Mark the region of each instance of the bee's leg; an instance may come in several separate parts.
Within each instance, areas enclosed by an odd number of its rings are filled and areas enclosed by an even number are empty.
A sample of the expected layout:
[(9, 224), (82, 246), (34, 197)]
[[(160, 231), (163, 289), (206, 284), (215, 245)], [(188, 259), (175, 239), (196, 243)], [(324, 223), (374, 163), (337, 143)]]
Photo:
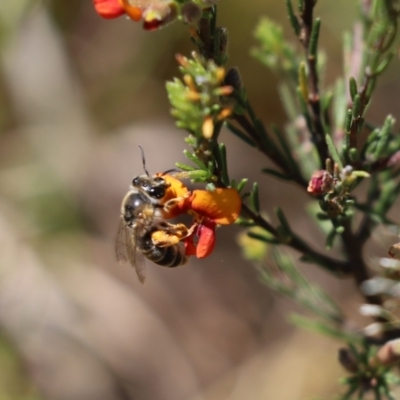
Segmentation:
[(180, 196), (175, 198), (173, 198), (167, 201), (166, 202), (163, 206), (163, 208), (167, 211), (168, 211), (173, 208), (179, 203), (183, 200), (187, 198), (192, 194), (191, 192), (187, 192), (184, 196)]
[(179, 240), (182, 240), (192, 235), (198, 226), (198, 225), (199, 224), (195, 223), (189, 228), (187, 228), (185, 224), (179, 223), (175, 223), (177, 224), (168, 224), (168, 228), (167, 229), (169, 233), (178, 237), (179, 237)]
[[(188, 228), (185, 226), (186, 231), (184, 236), (180, 238), (182, 239), (181, 240), (186, 238), (192, 235), (198, 227), (199, 224), (196, 221), (195, 224), (194, 222), (190, 228)], [(177, 224), (180, 225), (184, 225), (182, 224)]]
[(152, 240), (155, 245), (161, 247), (167, 247), (172, 246), (178, 243), (182, 240), (193, 234), (196, 228), (197, 228), (197, 224), (193, 224), (189, 229), (182, 223), (173, 224), (164, 222), (161, 228), (152, 233)]

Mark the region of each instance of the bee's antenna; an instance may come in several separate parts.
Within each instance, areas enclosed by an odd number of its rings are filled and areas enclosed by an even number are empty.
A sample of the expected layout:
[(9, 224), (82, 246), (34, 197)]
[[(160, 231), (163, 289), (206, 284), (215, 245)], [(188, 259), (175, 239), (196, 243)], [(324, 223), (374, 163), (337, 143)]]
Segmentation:
[(171, 169), (170, 169), (163, 172), (162, 175), (164, 175), (168, 174), (172, 172), (179, 172), (179, 170), (175, 168)]
[(145, 161), (145, 157), (143, 148), (139, 145), (137, 146), (140, 148), (142, 160), (143, 167), (144, 171), (149, 178), (150, 175), (148, 171), (147, 172)]

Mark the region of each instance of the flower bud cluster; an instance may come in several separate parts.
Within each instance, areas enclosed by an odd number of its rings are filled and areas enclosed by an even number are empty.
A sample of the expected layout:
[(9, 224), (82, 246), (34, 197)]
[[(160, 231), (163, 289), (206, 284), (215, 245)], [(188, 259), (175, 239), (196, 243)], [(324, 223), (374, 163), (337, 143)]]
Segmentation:
[(338, 359), (341, 364), (351, 375), (343, 380), (343, 383), (353, 387), (360, 388), (360, 393), (365, 393), (371, 391), (377, 393), (377, 387), (385, 387), (386, 391), (389, 392), (387, 387), (389, 382), (393, 379), (388, 369), (383, 367), (399, 362), (399, 346), (398, 339), (387, 343), (379, 349), (375, 346), (368, 343), (352, 344), (348, 347), (340, 348), (338, 355)]
[(307, 191), (311, 194), (318, 197), (323, 197), (321, 204), (321, 208), (327, 213), (329, 217), (335, 217), (345, 213), (349, 205), (354, 204), (349, 197), (350, 192), (361, 179), (369, 176), (369, 174), (364, 171), (356, 171), (349, 165), (348, 165), (341, 169), (337, 164), (332, 165), (332, 161), (328, 159), (326, 165), (326, 170), (321, 170), (315, 171), (312, 175), (307, 188)]
[(224, 81), (226, 74), (225, 68), (219, 66), (212, 60), (207, 61), (202, 57), (194, 52), (191, 60), (181, 55), (176, 56), (178, 62), (183, 76), (182, 80), (177, 79), (167, 83), (167, 88), (170, 101), (172, 105), (172, 115), (177, 119), (177, 126), (190, 132), (197, 138), (211, 139), (214, 134), (215, 126), (221, 123), (231, 115), (233, 111), (233, 107), (229, 96), (232, 94), (233, 90), (232, 86), (226, 85)]

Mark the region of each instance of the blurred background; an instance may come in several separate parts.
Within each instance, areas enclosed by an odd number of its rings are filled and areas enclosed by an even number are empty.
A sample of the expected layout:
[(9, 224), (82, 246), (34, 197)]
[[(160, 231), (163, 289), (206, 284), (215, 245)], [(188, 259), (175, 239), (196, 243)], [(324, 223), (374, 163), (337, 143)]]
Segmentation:
[[(143, 172), (137, 144), (144, 148), (150, 173), (171, 169), (176, 161), (183, 162), (184, 132), (178, 130), (170, 116), (164, 81), (179, 75), (174, 55), (192, 51), (186, 26), (178, 22), (158, 32), (144, 32), (139, 24), (123, 18), (107, 21), (97, 16), (90, 0), (0, 0), (0, 399), (73, 399), (214, 400), (331, 398), (339, 389), (338, 379), (344, 374), (336, 360), (339, 343), (294, 328), (285, 319), (295, 305), (274, 295), (259, 281), (254, 266), (242, 259), (237, 244), (238, 227), (221, 228), (218, 232), (217, 249), (208, 260), (191, 260), (184, 268), (168, 269), (149, 263), (147, 282), (141, 286), (132, 268), (116, 264), (114, 246), (121, 201), (133, 177)], [(230, 66), (238, 66), (255, 109), (267, 124), (284, 125), (285, 117), (278, 98), (275, 77), (249, 55), (254, 27), (263, 14), (283, 24), (288, 37), (292, 37), (285, 12), (284, 1), (262, 0), (220, 0), (219, 23), (230, 30)], [(291, 219), (291, 224), (317, 246), (323, 244), (318, 232), (309, 226), (304, 208), (307, 197), (288, 184), (282, 184), (258, 173), (267, 163), (253, 149), (249, 149), (225, 131), (221, 138), (227, 144), (231, 178), (247, 177), (260, 183), (263, 206), (267, 213), (280, 204)], [(329, 85), (341, 71), (342, 59), (341, 41), (344, 30), (350, 30), (357, 11), (357, 1), (339, 0), (335, 2), (321, 0), (316, 12), (322, 17), (321, 44), (329, 56), (325, 80)], [(347, 315), (355, 318), (361, 300), (351, 281), (338, 281), (307, 264), (303, 271), (323, 285), (345, 308)], [(379, 124), (387, 113), (399, 111), (394, 97), (399, 88), (398, 60), (381, 80), (370, 115)]]

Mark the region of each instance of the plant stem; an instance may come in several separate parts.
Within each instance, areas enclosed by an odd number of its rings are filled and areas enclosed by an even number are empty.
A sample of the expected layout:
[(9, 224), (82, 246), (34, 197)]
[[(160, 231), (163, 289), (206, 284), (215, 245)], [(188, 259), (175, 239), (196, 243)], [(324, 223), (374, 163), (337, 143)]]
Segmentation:
[(313, 30), (313, 9), (315, 5), (315, 0), (304, 0), (304, 7), (300, 15), (301, 22), (300, 25), (301, 27), (299, 35), (299, 39), (305, 50), (309, 77), (308, 81), (309, 91), (308, 102), (311, 112), (312, 126), (313, 128), (311, 134), (319, 155), (320, 163), (322, 169), (328, 156), (328, 149), (325, 140), (325, 131), (322, 116), (319, 89), (319, 81), (317, 67), (317, 50), (310, 47), (311, 41), (311, 37)]
[[(350, 267), (356, 283), (359, 289), (363, 283), (370, 278), (367, 267), (363, 258), (362, 253), (364, 242), (359, 239), (359, 235), (356, 235), (352, 232), (350, 220), (349, 219), (345, 221), (344, 226), (345, 229), (341, 236), (344, 249), (347, 255), (348, 263)], [(374, 295), (363, 295), (368, 303), (380, 305), (382, 304), (382, 300), (380, 296)]]
[[(236, 121), (240, 126), (248, 135), (252, 140), (257, 148), (261, 153), (265, 155), (277, 166), (285, 173), (292, 178), (293, 182), (297, 183), (303, 190), (307, 187), (308, 183), (301, 175), (299, 170), (295, 170), (291, 169), (289, 164), (281, 154), (271, 145), (269, 146), (265, 145), (265, 141), (261, 140), (261, 134), (257, 130), (249, 119), (244, 115), (235, 114), (232, 116), (232, 120)], [(263, 126), (263, 136), (268, 137), (268, 141), (272, 141), (272, 140), (268, 132)]]
[[(324, 255), (318, 252), (295, 234), (292, 234), (288, 242), (283, 243), (298, 251), (308, 258), (312, 262), (322, 266), (323, 268), (339, 277), (349, 276), (351, 271), (347, 262), (335, 259)], [(242, 212), (249, 218), (253, 220), (255, 224), (261, 227), (273, 235), (274, 235), (277, 240), (281, 239), (278, 231), (267, 221), (260, 215), (251, 210), (246, 204), (242, 204)]]

